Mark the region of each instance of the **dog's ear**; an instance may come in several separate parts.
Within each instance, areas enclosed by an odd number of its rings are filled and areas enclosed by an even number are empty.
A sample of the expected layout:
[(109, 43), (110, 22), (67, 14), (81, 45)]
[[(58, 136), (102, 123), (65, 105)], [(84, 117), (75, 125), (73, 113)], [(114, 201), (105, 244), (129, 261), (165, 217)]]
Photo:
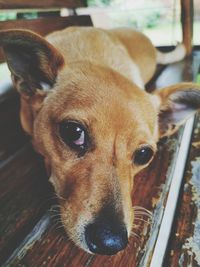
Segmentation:
[(15, 86), (21, 97), (21, 119), (23, 128), (30, 134), (32, 130), (32, 124), (35, 113), (39, 110), (46, 95), (46, 93), (42, 90), (44, 86), (52, 87), (56, 80), (58, 70), (63, 66), (64, 62), (63, 56), (60, 53), (54, 46), (49, 43), (42, 37), (30, 31), (24, 30), (7, 30), (3, 31), (0, 31), (0, 45), (3, 49), (8, 66), (11, 72), (12, 79)]
[(64, 62), (62, 55), (49, 43), (43, 38), (37, 34), (30, 31), (24, 30), (9, 30), (5, 31), (0, 31), (0, 46), (2, 46), (4, 51), (7, 63), (12, 75), (12, 78), (17, 90), (24, 96), (33, 96), (37, 89), (42, 89), (42, 84), (44, 83), (52, 86), (55, 82), (58, 70), (63, 64)]
[(159, 115), (159, 122), (160, 138), (164, 136), (169, 136), (175, 132), (184, 122), (200, 108), (200, 86), (194, 83), (181, 83), (183, 84), (178, 84), (171, 86), (167, 88), (161, 89), (153, 95), (154, 102), (157, 106)]

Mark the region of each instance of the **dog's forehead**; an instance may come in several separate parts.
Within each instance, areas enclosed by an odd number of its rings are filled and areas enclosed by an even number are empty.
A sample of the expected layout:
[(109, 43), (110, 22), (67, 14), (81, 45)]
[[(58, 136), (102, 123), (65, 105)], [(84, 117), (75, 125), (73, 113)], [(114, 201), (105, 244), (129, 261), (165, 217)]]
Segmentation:
[(126, 102), (130, 101), (138, 103), (141, 99), (145, 102), (148, 98), (147, 94), (139, 88), (129, 80), (119, 73), (109, 68), (100, 66), (95, 66), (94, 64), (86, 63), (87, 62), (81, 63), (81, 62), (76, 64), (69, 68), (67, 67), (63, 68), (61, 72), (59, 73), (53, 97), (60, 101), (64, 102), (67, 104), (82, 106), (86, 107), (85, 104), (92, 105), (104, 104), (114, 102)]
[(49, 96), (46, 102), (48, 113), (57, 120), (67, 119), (84, 120), (96, 120), (99, 125), (104, 121), (104, 126), (106, 121), (109, 123), (115, 121), (118, 126), (119, 121), (122, 124), (127, 124), (136, 122), (144, 124), (147, 123), (153, 126), (155, 118), (154, 106), (153, 106), (148, 94), (130, 81), (118, 73), (107, 68), (104, 68), (97, 66), (86, 65), (84, 69), (82, 65), (71, 69), (66, 68), (60, 74), (56, 85), (53, 92)]

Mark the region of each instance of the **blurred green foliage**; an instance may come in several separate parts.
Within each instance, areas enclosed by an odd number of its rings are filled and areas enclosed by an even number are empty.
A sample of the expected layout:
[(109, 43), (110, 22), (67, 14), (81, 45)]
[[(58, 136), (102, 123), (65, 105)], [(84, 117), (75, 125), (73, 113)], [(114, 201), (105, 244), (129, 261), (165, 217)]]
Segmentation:
[(30, 12), (24, 13), (20, 13), (16, 14), (18, 13), (11, 11), (13, 12), (3, 12), (5, 13), (1, 12), (3, 13), (0, 12), (0, 21), (13, 20), (18, 19), (16, 18), (21, 19), (34, 19), (38, 17), (38, 16), (37, 12)]
[(124, 13), (125, 12), (118, 13), (120, 12), (114, 12), (110, 15), (112, 20), (113, 20), (113, 24), (117, 27), (118, 26), (127, 26), (136, 28), (140, 30), (147, 28), (153, 28), (155, 27), (161, 22), (162, 18), (163, 10), (161, 9), (146, 9), (138, 12), (131, 11)]
[(16, 18), (17, 15), (16, 12), (3, 12), (1, 13), (0, 11), (0, 21), (11, 20), (17, 19)]
[(113, 0), (87, 0), (87, 5), (90, 6), (109, 6), (112, 1)]
[[(112, 9), (109, 13), (109, 17), (115, 26), (128, 26), (137, 28), (141, 30), (145, 28), (152, 28), (158, 25), (163, 17), (164, 19), (163, 5), (162, 1), (158, 0), (143, 0), (140, 6), (138, 3), (125, 0), (87, 0), (88, 7), (112, 7)], [(127, 8), (127, 3), (129, 7)]]

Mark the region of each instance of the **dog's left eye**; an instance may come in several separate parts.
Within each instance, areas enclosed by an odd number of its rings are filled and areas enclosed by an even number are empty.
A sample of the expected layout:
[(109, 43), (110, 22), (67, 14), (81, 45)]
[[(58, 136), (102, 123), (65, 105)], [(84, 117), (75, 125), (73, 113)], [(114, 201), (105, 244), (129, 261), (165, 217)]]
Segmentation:
[(146, 145), (142, 147), (135, 151), (133, 160), (135, 164), (140, 165), (144, 165), (148, 163), (152, 158), (154, 154), (154, 152), (152, 148), (150, 146)]
[(88, 136), (87, 132), (84, 127), (80, 123), (71, 121), (63, 121), (65, 122), (61, 122), (59, 129), (62, 140), (71, 148), (77, 151), (78, 152), (86, 152), (86, 151), (88, 147)]

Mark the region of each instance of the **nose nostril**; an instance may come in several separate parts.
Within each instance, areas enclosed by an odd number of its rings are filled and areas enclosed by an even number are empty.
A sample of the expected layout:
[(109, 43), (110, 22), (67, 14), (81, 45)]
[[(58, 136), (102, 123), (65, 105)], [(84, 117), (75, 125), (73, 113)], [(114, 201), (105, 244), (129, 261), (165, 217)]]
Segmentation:
[(110, 255), (115, 254), (119, 251), (125, 248), (128, 242), (128, 238), (126, 228), (121, 226), (116, 228), (107, 226), (109, 225), (94, 223), (92, 224), (91, 224), (86, 227), (85, 234), (86, 242), (91, 252), (95, 253), (100, 254)]

